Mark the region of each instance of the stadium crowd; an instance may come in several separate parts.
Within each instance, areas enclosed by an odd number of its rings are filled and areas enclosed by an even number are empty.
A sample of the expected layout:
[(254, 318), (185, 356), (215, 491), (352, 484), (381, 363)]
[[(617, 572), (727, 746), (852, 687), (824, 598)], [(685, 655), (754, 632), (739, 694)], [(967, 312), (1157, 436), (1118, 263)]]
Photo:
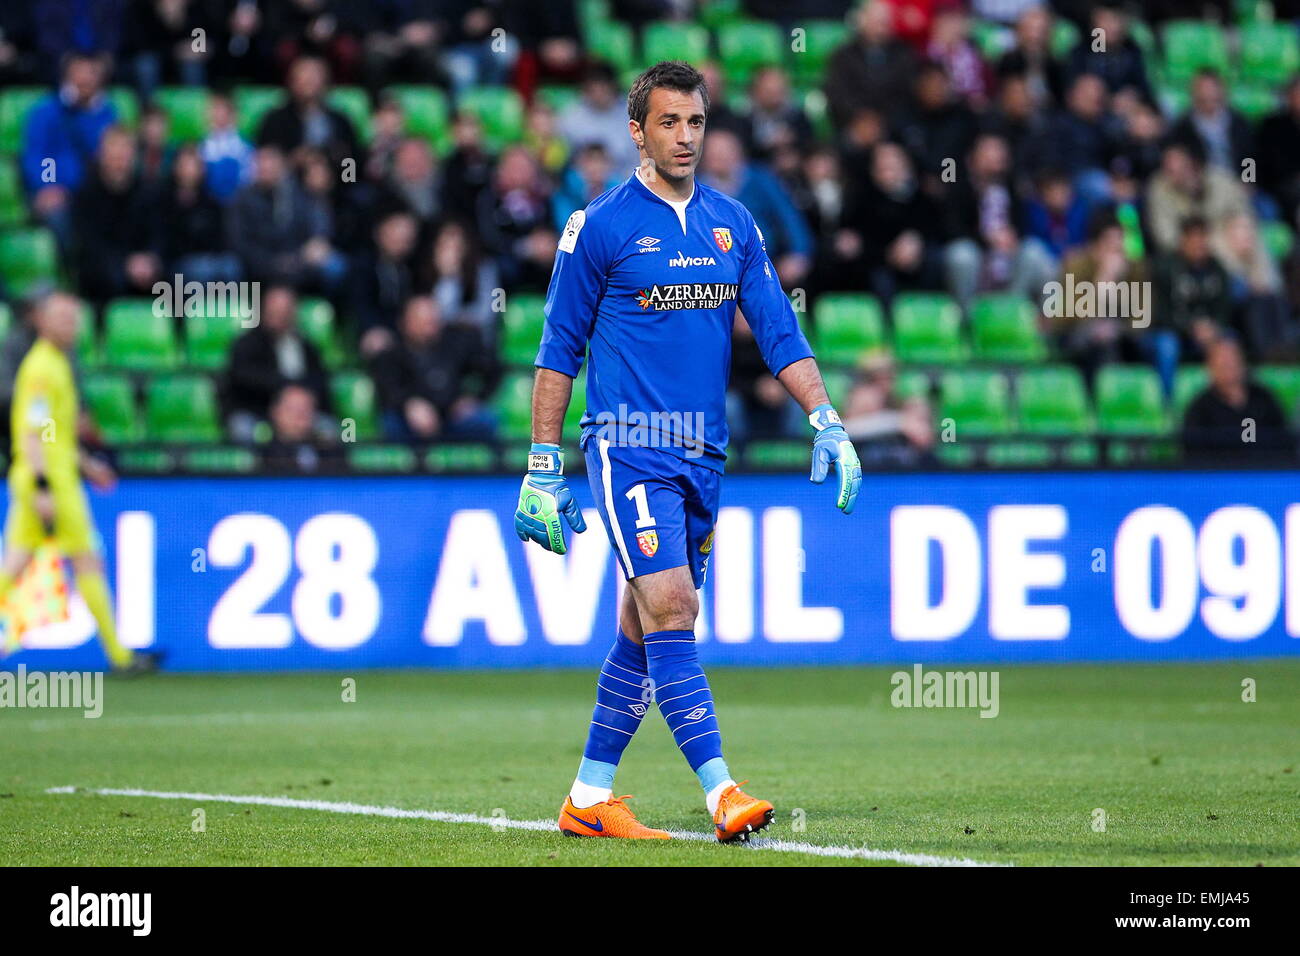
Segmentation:
[[(503, 348), (510, 301), (544, 294), (559, 232), (569, 214), (629, 174), (635, 163), (622, 92), (670, 26), (705, 20), (712, 45), (702, 62), (712, 101), (701, 180), (744, 202), (762, 228), (779, 277), (818, 334), (819, 304), (845, 293), (869, 296), (887, 313), (916, 294), (943, 293), (966, 324), (982, 299), (1012, 296), (1032, 306), (1034, 333), (1094, 390), (1104, 370), (1117, 364), (1148, 366), (1169, 401), (1189, 363), (1206, 362), (1204, 387), (1186, 396), (1182, 440), (1188, 454), (1230, 455), (1245, 412), (1260, 419), (1261, 445), (1289, 455), (1293, 401), (1250, 382), (1246, 363), (1293, 364), (1299, 355), (1300, 252), (1286, 248), (1300, 212), (1300, 75), (1275, 79), (1262, 106), (1243, 112), (1235, 74), (1194, 61), (1181, 79), (1153, 40), (1168, 22), (1199, 15), (1232, 26), (1243, 3), (1090, 3), (1071, 0), (807, 0), (797, 8), (770, 0), (694, 4), (692, 0), (261, 0), (40, 0), (0, 7), (0, 85), (51, 87), (23, 116), (18, 152), (24, 224), (49, 229), (67, 280), (99, 316), (121, 298), (150, 297), (157, 281), (260, 281), (261, 323), (236, 338), (215, 376), (225, 441), (256, 449), (268, 467), (309, 472), (341, 461), (338, 369), (361, 373), (374, 393), (377, 438), (415, 445), (501, 436), (501, 392), (519, 359)], [(939, 445), (932, 388), (902, 389), (896, 359), (874, 346), (848, 361), (835, 389), (851, 433), (869, 449), (864, 462), (931, 462)], [(802, 435), (798, 417), (738, 320), (732, 383), (733, 432), (741, 441)], [(812, 73), (798, 65), (799, 49), (739, 72), (719, 45), (720, 23), (774, 23), (786, 39), (808, 22), (843, 25)], [(1147, 282), (1154, 298), (1145, 324), (1124, 311), (1055, 315), (1043, 308), (1049, 285), (1069, 275), (1074, 283)], [(299, 324), (306, 302), (328, 307), (341, 357)], [(441, 90), (452, 110), (438, 129), (414, 122), (424, 84)], [(26, 330), (16, 322), (0, 361), (9, 379)], [(1294, 36), (1300, 3), (1274, 0), (1271, 10)], [(18, 314), (31, 290), (0, 289)], [(513, 127), (502, 116), (517, 101), (523, 110)]]

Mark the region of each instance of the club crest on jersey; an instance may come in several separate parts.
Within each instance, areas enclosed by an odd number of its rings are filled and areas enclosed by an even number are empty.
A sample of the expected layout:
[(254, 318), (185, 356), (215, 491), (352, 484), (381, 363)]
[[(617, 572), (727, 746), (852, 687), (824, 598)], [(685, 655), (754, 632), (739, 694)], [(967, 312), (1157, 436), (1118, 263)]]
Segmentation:
[(646, 557), (653, 557), (657, 552), (659, 541), (656, 530), (646, 530), (638, 533), (636, 537), (639, 548)]
[(716, 244), (723, 253), (729, 253), (732, 248), (733, 242), (730, 229), (726, 227), (714, 227), (712, 231), (713, 237)]

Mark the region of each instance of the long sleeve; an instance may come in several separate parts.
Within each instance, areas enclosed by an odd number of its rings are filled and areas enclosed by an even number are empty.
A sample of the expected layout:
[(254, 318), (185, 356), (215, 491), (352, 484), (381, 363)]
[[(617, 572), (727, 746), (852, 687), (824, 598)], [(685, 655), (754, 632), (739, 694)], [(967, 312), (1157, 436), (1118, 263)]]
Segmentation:
[(605, 289), (606, 258), (598, 229), (586, 225), (586, 213), (580, 209), (570, 216), (560, 240), (545, 304), (545, 322), (535, 363), (537, 367), (551, 369), (575, 378), (586, 354), (587, 343), (593, 329), (598, 305)]
[(739, 306), (752, 330), (767, 365), (774, 375), (792, 363), (812, 356), (812, 351), (800, 327), (794, 310), (783, 290), (768, 257), (761, 231), (751, 218), (748, 224), (749, 235), (744, 238), (744, 262), (739, 291)]

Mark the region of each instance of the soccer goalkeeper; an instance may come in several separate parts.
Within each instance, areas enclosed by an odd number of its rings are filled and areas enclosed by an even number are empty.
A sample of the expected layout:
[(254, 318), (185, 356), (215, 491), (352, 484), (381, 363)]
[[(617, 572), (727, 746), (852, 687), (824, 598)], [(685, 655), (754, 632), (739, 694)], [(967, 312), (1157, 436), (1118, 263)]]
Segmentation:
[(102, 561), (93, 542), (94, 530), (79, 472), (98, 487), (110, 487), (115, 479), (112, 470), (100, 460), (81, 454), (78, 445), (78, 398), (68, 354), (76, 342), (81, 307), (75, 296), (55, 291), (36, 306), (35, 323), (37, 338), (18, 368), (12, 403), (12, 463), (9, 473), (9, 507), (5, 530), (5, 548), (0, 570), (0, 605), (7, 601), (17, 579), (43, 541), (52, 536), (61, 553), (69, 558), (75, 571), (77, 588), (97, 623), (99, 639), (112, 668), (117, 671), (148, 670), (156, 663), (152, 655), (135, 655), (118, 641), (112, 604)]

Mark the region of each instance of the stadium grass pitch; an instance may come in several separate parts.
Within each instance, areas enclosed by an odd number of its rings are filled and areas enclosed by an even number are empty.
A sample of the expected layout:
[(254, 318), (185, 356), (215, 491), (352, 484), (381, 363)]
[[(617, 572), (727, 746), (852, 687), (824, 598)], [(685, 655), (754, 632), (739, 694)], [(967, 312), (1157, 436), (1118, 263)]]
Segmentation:
[[(96, 721), (67, 710), (0, 710), (0, 865), (450, 864), (793, 865), (916, 862), (910, 855), (1010, 864), (1300, 864), (1300, 659), (1184, 665), (1000, 666), (1000, 716), (985, 720), (975, 710), (901, 709), (890, 706), (892, 668), (712, 670), (729, 765), (778, 808), (770, 838), (786, 842), (785, 852), (763, 852), (704, 839), (663, 843), (565, 839), (553, 830), (331, 812), (286, 806), (94, 793), (105, 788), (321, 801), (552, 823), (577, 765), (592, 701), (591, 672), (374, 672), (215, 676), (164, 675), (133, 681), (106, 681), (104, 715)], [(617, 784), (646, 824), (707, 835), (711, 824), (696, 783), (659, 718), (650, 716), (629, 748)], [(796, 851), (802, 845), (887, 851), (883, 859), (823, 857)], [(1243, 679), (1257, 681), (1257, 703), (1242, 702)], [(341, 700), (346, 676), (356, 679), (356, 701)], [(1105, 831), (1094, 830), (1098, 809), (1105, 812)]]

